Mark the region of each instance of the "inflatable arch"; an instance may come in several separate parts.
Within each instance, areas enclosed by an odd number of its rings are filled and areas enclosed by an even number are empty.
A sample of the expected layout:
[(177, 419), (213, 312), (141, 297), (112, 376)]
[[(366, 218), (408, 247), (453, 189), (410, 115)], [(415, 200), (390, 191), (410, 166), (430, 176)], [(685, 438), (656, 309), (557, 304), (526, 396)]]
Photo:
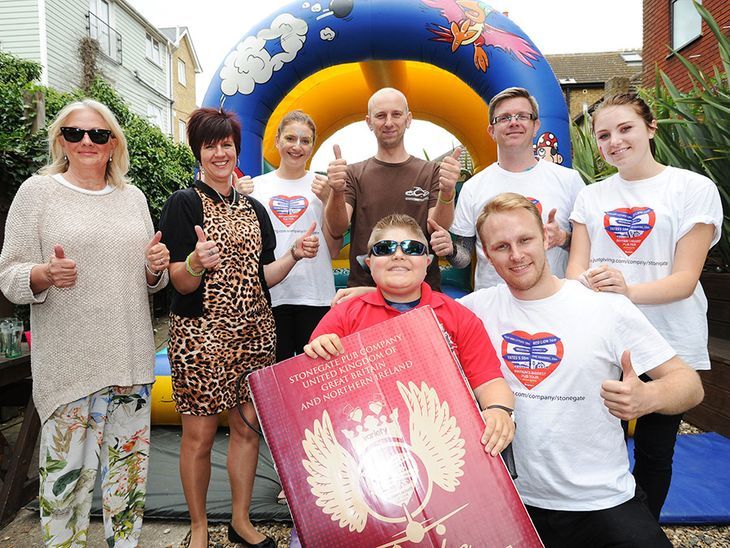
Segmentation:
[(527, 87), (540, 104), (541, 129), (535, 144), (536, 155), (569, 165), (571, 156), (567, 108), (561, 89), (548, 63), (515, 23), (486, 4), (475, 0), (332, 0), (328, 2), (295, 1), (253, 27), (227, 55), (204, 98), (203, 106), (224, 107), (237, 113), (242, 121), (242, 150), (238, 168), (252, 177), (263, 173), (264, 163), (278, 165), (278, 156), (273, 145), (276, 126), (285, 113), (297, 107), (311, 115), (318, 126), (318, 144), (351, 122), (364, 120), (369, 95), (385, 86), (398, 88), (406, 94), (414, 118), (430, 121), (452, 133), (471, 153), (477, 171), (496, 160), (496, 148), (486, 132), (489, 99), (504, 88), (512, 86)]
[[(535, 143), (535, 155), (569, 165), (571, 156), (567, 108), (558, 82), (539, 50), (512, 21), (482, 2), (471, 0), (332, 0), (328, 2), (295, 1), (252, 28), (227, 56), (207, 92), (203, 104), (235, 111), (242, 121), (242, 149), (238, 165), (243, 173), (254, 176), (261, 174), (266, 164), (278, 165), (278, 155), (273, 145), (276, 127), (285, 113), (298, 107), (311, 115), (318, 127), (318, 143), (352, 122), (364, 120), (369, 96), (381, 87), (396, 87), (406, 94), (414, 118), (430, 121), (452, 133), (470, 152), (477, 171), (496, 160), (496, 147), (487, 134), (488, 103), (493, 95), (510, 86), (526, 87), (536, 98), (540, 106), (541, 128)], [(152, 422), (156, 424), (178, 424), (180, 419), (174, 409), (168, 358), (164, 351), (157, 354), (156, 369), (157, 380), (152, 395)], [(346, 252), (339, 262), (346, 268)]]

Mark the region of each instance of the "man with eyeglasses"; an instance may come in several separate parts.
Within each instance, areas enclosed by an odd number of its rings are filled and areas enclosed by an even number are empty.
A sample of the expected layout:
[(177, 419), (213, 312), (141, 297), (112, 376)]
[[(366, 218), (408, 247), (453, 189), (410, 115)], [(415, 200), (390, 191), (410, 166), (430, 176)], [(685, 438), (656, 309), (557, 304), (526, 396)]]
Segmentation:
[(465, 183), (458, 198), (454, 220), (450, 228), (453, 239), (446, 230), (438, 229), (432, 233), (431, 245), (437, 256), (446, 257), (454, 267), (462, 268), (470, 264), (472, 253), (476, 249), (477, 260), (474, 290), (496, 285), (502, 282), (484, 255), (480, 237), (476, 230), (476, 221), (485, 204), (493, 197), (503, 192), (516, 192), (530, 199), (540, 211), (548, 232), (548, 259), (553, 272), (560, 277), (564, 277), (567, 262), (571, 231), (568, 219), (578, 192), (585, 186), (578, 172), (535, 157), (532, 143), (540, 127), (538, 104), (525, 88), (510, 87), (492, 97), (489, 105), (490, 121), (487, 130), (497, 145), (498, 160)]
[[(331, 192), (325, 208), (326, 221), (333, 237), (341, 237), (350, 225), (350, 274), (347, 286), (374, 286), (372, 278), (358, 262), (357, 257), (367, 253), (366, 242), (375, 223), (387, 214), (395, 212), (407, 214), (416, 219), (425, 234), (429, 232), (428, 218), (447, 229), (453, 220), (455, 188), (461, 169), (459, 159), (460, 149), (443, 159), (439, 164), (414, 157), (407, 152), (404, 143), (405, 132), (410, 126), (412, 119), (405, 94), (393, 88), (383, 88), (374, 93), (369, 100), (366, 122), (378, 142), (375, 157), (350, 165), (341, 156), (339, 145), (334, 146), (335, 159), (329, 164), (327, 174)], [(426, 280), (433, 289), (440, 289), (440, 275), (436, 260), (429, 267)]]
[(514, 398), (501, 373), (498, 359), (481, 322), (474, 314), (444, 294), (434, 291), (424, 282), (427, 267), (433, 258), (427, 254), (427, 240), (419, 224), (408, 215), (394, 214), (380, 220), (373, 229), (367, 245), (369, 252), (365, 261), (376, 284), (376, 288), (362, 288), (367, 292), (335, 306), (326, 314), (314, 331), (309, 344), (304, 347), (304, 352), (312, 358), (321, 357), (328, 360), (344, 351), (340, 338), (395, 317), (400, 314), (419, 307), (430, 306), (450, 338), (468, 381), (481, 408), (486, 423), (482, 439), (486, 452), (496, 457), (511, 441), (516, 430), (512, 416)]

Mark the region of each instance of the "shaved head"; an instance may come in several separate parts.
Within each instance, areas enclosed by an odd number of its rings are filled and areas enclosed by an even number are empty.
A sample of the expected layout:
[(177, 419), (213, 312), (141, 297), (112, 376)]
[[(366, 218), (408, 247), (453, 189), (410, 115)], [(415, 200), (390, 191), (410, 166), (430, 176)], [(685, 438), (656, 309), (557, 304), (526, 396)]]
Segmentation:
[(394, 88), (385, 87), (387, 88), (382, 88), (374, 93), (370, 98), (368, 102), (368, 115), (371, 115), (374, 106), (376, 102), (380, 99), (387, 97), (389, 98), (393, 96), (397, 97), (402, 100), (404, 107), (404, 111), (405, 113), (409, 112), (407, 100), (404, 94), (400, 91)]

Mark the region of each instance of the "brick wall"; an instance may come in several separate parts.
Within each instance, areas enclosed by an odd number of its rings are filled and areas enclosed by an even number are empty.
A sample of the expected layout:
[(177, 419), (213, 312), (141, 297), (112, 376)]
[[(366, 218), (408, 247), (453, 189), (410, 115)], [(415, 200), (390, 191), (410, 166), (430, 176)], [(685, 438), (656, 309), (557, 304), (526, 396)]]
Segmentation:
[(585, 103), (589, 107), (602, 98), (604, 94), (604, 87), (582, 88), (584, 87), (570, 87), (565, 90), (570, 119), (574, 119), (583, 113), (583, 105)]
[[(671, 42), (671, 27), (670, 0), (643, 0), (643, 70), (642, 85), (649, 87), (654, 86), (657, 66), (668, 75), (676, 86), (683, 90), (688, 90), (691, 86), (686, 67), (673, 55), (669, 55)], [(714, 65), (721, 66), (716, 39), (703, 20), (700, 37), (679, 50), (679, 53), (706, 72), (711, 72)], [(726, 0), (704, 0), (703, 5), (710, 12), (726, 35), (730, 34), (730, 2)]]

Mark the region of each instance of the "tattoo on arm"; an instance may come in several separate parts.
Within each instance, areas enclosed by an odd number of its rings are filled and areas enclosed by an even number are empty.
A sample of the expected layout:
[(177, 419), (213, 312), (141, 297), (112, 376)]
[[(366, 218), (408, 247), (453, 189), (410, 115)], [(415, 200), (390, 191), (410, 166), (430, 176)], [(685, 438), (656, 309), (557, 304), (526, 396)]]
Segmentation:
[(447, 258), (450, 264), (456, 268), (463, 268), (470, 264), (472, 255), (475, 248), (476, 236), (465, 237), (456, 235), (452, 235), (454, 250), (453, 254)]

